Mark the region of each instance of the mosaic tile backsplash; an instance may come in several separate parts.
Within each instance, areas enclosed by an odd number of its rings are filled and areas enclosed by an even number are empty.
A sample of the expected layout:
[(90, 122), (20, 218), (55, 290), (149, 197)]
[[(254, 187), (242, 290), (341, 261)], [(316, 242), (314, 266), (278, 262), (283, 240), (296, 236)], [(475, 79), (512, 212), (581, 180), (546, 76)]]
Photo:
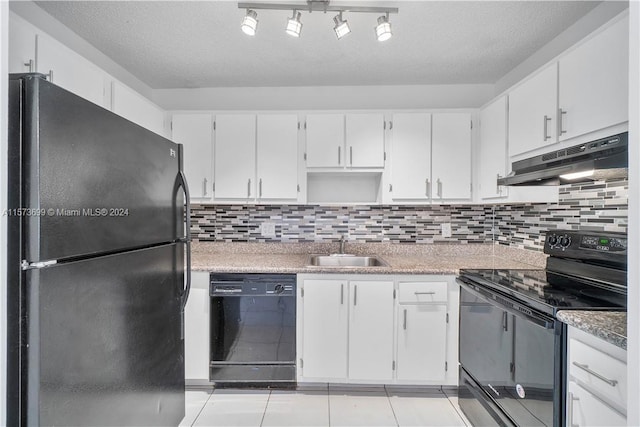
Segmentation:
[[(367, 206), (283, 205), (193, 205), (192, 210), (192, 232), (194, 240), (226, 242), (309, 242), (338, 241), (343, 234), (350, 241), (424, 244), (453, 243), (471, 244), (496, 242), (503, 245), (542, 251), (545, 231), (552, 229), (573, 229), (627, 232), (628, 181), (614, 181), (576, 184), (559, 187), (559, 203), (538, 203), (483, 205), (462, 204), (423, 206), (372, 205)], [(261, 232), (261, 225), (266, 222), (275, 224), (275, 237), (264, 237)], [(442, 223), (451, 223), (452, 235), (448, 238), (442, 237), (441, 228)]]

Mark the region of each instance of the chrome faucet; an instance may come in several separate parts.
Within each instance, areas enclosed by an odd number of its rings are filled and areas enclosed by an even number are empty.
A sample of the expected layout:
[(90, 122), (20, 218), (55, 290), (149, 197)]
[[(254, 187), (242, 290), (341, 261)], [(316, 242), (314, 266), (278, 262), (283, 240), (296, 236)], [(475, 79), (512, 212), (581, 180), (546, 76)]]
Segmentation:
[(339, 248), (339, 252), (340, 254), (344, 254), (345, 246), (345, 237), (346, 236), (342, 235), (339, 242), (340, 244)]

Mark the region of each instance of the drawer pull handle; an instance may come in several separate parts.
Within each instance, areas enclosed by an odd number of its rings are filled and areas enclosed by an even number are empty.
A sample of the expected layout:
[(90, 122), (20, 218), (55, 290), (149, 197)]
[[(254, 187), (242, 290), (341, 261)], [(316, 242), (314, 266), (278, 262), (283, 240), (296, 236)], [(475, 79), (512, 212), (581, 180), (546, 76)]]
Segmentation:
[(572, 364), (577, 367), (583, 370), (601, 380), (605, 382), (611, 386), (614, 387), (618, 384), (618, 381), (616, 380), (609, 379), (598, 373), (590, 369), (588, 365), (579, 363), (574, 361)]
[(416, 295), (434, 295), (437, 293), (433, 291), (423, 292), (419, 292), (417, 291), (413, 293)]
[(407, 311), (406, 308), (404, 311), (403, 328), (405, 331), (407, 328)]
[(574, 422), (574, 401), (579, 401), (579, 398), (575, 397), (573, 393), (569, 391), (569, 398), (568, 405), (569, 403), (568, 414), (569, 418), (568, 423), (568, 427), (579, 427), (579, 425), (575, 423)]

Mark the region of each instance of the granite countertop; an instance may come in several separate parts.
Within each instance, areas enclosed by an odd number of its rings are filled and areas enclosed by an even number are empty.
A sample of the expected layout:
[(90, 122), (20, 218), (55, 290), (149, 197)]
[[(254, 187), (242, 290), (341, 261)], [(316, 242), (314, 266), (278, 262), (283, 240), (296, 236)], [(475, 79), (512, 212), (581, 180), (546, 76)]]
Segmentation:
[(557, 318), (563, 322), (593, 335), (617, 346), (625, 350), (627, 349), (627, 312), (576, 310), (563, 310), (557, 312)]
[(489, 244), (474, 244), (470, 245), (452, 244), (421, 245), (377, 244), (348, 244), (347, 252), (356, 254), (376, 255), (388, 263), (389, 267), (316, 267), (307, 265), (309, 255), (334, 253), (338, 251), (337, 243), (261, 243), (202, 243), (194, 242), (191, 269), (197, 271), (236, 273), (326, 273), (351, 274), (457, 274), (460, 269), (471, 268), (521, 269), (544, 268), (544, 255), (533, 251), (520, 250)]

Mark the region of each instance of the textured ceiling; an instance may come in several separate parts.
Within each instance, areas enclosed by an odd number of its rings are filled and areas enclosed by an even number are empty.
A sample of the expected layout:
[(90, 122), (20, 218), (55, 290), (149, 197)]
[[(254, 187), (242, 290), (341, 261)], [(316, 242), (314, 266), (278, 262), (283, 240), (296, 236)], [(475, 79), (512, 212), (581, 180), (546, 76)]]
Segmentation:
[(402, 1), (390, 2), (353, 0), (350, 4), (400, 7), (399, 13), (390, 15), (394, 37), (382, 43), (375, 40), (373, 28), (378, 15), (366, 13), (344, 14), (353, 32), (339, 41), (334, 37), (332, 18), (336, 13), (302, 12), (302, 35), (298, 40), (285, 34), (284, 27), (290, 11), (258, 10), (259, 27), (256, 37), (246, 36), (239, 27), (245, 11), (237, 8), (237, 3), (229, 1), (150, 2), (142, 1), (41, 1), (38, 5), (79, 35), (153, 88), (182, 88), (238, 86), (300, 86), (493, 83), (596, 6), (599, 2), (569, 1)]

